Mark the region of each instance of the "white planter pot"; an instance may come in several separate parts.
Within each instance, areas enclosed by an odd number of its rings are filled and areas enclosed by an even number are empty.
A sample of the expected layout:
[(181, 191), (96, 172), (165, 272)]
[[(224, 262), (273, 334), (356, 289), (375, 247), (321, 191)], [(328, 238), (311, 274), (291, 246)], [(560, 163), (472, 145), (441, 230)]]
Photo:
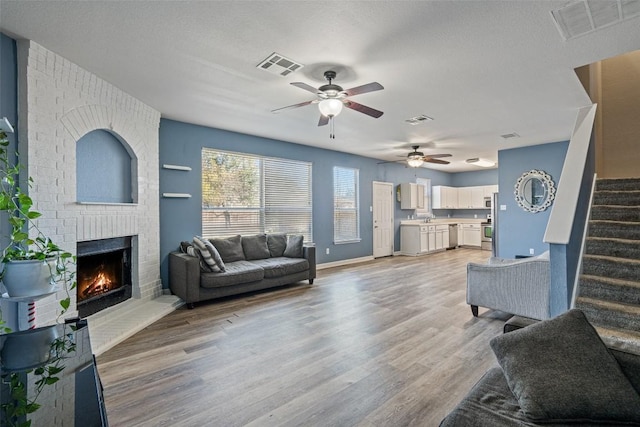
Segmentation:
[(15, 260), (4, 263), (4, 271), (3, 282), (9, 297), (21, 297), (38, 296), (50, 292), (54, 285), (52, 274), (55, 270), (55, 258), (49, 258), (45, 261), (39, 260)]
[(34, 368), (43, 364), (49, 361), (52, 355), (52, 350), (51, 346), (58, 337), (58, 331), (55, 325), (32, 330), (22, 331), (1, 336), (2, 342), (0, 345), (0, 358), (3, 368), (10, 370), (21, 370)]

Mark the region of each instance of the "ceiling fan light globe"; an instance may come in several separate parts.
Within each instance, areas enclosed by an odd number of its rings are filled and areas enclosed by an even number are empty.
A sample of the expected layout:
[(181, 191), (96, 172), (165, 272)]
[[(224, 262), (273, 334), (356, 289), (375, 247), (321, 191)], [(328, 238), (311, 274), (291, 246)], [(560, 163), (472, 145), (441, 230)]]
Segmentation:
[(415, 167), (413, 168), (420, 167), (424, 162), (424, 160), (420, 157), (415, 156), (413, 157), (408, 157), (407, 162), (407, 164), (411, 167)]
[(338, 99), (325, 99), (320, 101), (318, 105), (321, 114), (327, 117), (334, 117), (340, 114), (341, 110), (342, 112), (343, 105), (342, 101)]

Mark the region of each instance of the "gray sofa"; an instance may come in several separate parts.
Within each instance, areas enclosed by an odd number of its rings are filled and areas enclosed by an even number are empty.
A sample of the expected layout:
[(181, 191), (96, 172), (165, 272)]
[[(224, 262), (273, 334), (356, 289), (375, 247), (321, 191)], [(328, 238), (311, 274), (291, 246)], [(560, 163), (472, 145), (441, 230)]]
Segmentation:
[[(262, 234), (249, 236), (235, 236), (224, 239), (210, 239), (194, 238), (193, 245), (185, 241), (181, 245), (182, 250), (169, 253), (169, 266), (170, 288), (173, 293), (183, 299), (189, 308), (193, 308), (194, 303), (217, 298), (296, 283), (307, 279), (311, 285), (316, 277), (315, 247), (302, 245), (302, 236), (286, 236), (282, 234)], [(208, 250), (202, 249), (204, 242)]]
[(549, 318), (550, 314), (549, 298), (550, 290), (550, 271), (549, 252), (547, 251), (537, 256), (517, 260), (493, 257), (485, 264), (471, 263), (467, 264), (467, 290), (466, 301), (471, 307), (473, 315), (477, 317), (478, 313), (478, 307), (483, 307), (498, 310), (515, 315), (541, 320)]
[(549, 427), (570, 426), (640, 425), (640, 356), (607, 348), (581, 311), (571, 310), (555, 318), (533, 324), (524, 328), (495, 337), (490, 343), (500, 366), (489, 369), (455, 408), (440, 422), (440, 427), (545, 426)]

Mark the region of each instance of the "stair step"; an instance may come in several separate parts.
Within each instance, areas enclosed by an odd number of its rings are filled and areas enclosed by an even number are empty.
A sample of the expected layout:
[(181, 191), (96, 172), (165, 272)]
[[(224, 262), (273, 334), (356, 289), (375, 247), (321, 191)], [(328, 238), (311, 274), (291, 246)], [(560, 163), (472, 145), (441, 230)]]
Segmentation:
[(593, 237), (588, 237), (586, 241), (586, 253), (592, 255), (600, 255), (620, 258), (635, 259), (640, 259), (640, 241), (634, 240), (613, 238)]
[(579, 281), (580, 296), (595, 299), (599, 299), (629, 304), (636, 304), (640, 305), (640, 281), (634, 281), (624, 280), (581, 274)]
[(634, 191), (598, 191), (594, 192), (593, 201), (593, 205), (602, 205), (625, 206), (640, 206), (640, 190), (636, 190)]
[(640, 178), (621, 178), (605, 179), (601, 178), (596, 181), (596, 191), (605, 190), (623, 191), (626, 190), (640, 190)]
[(585, 254), (583, 258), (582, 273), (586, 275), (605, 277), (627, 280), (634, 281), (640, 278), (640, 260), (636, 260), (597, 255), (593, 255)]
[(600, 205), (593, 205), (591, 211), (591, 220), (598, 220), (623, 221), (628, 222), (640, 222), (640, 206), (622, 206)]
[(601, 220), (590, 220), (588, 234), (589, 237), (594, 237), (615, 238), (640, 240), (640, 223), (636, 222), (609, 221)]
[(610, 348), (631, 354), (640, 355), (640, 332), (616, 329), (612, 329), (601, 327), (595, 327), (596, 330), (605, 344)]
[(583, 311), (591, 324), (595, 326), (611, 329), (619, 329), (632, 332), (640, 330), (640, 306), (636, 306), (584, 297), (577, 297), (575, 306)]

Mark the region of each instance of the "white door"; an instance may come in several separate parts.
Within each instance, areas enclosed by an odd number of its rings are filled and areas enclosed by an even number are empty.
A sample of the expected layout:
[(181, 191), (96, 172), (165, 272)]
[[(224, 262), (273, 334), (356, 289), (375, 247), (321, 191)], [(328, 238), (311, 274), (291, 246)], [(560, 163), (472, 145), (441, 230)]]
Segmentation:
[(394, 247), (394, 199), (393, 184), (385, 182), (374, 182), (373, 183), (373, 256), (375, 258), (393, 255)]

